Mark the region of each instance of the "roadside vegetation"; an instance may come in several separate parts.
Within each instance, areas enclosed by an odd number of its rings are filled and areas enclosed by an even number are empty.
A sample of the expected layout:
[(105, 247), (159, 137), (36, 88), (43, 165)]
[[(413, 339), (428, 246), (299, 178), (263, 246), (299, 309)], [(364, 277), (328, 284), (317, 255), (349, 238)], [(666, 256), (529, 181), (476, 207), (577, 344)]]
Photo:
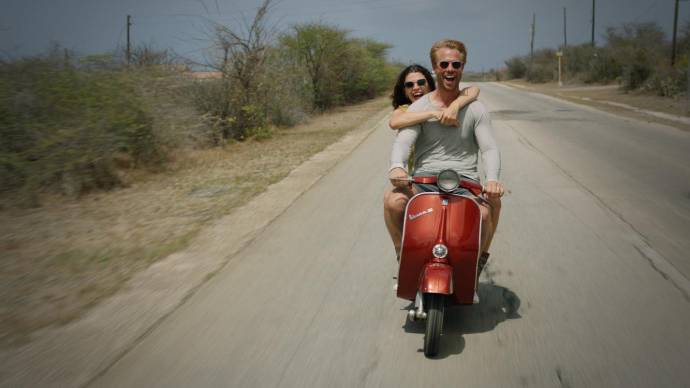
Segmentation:
[(243, 30), (234, 30), (227, 25), (211, 24), (208, 29), (212, 46), (206, 66), (214, 70), (217, 78), (195, 79), (188, 67), (169, 53), (146, 46), (138, 47), (132, 53), (130, 66), (125, 65), (123, 55), (106, 54), (80, 57), (57, 46), (44, 55), (0, 62), (0, 206), (40, 206), (42, 193), (55, 193), (76, 197), (88, 192), (126, 186), (138, 170), (162, 170), (180, 148), (200, 148), (226, 146), (228, 142), (269, 139), (276, 128), (292, 126), (319, 112), (373, 98), (388, 90), (399, 68), (386, 61), (387, 44), (368, 39), (351, 38), (347, 31), (331, 25), (316, 23), (295, 25), (280, 34), (267, 27), (265, 19), (270, 1), (265, 1), (252, 22)]
[[(671, 43), (657, 23), (626, 23), (618, 27), (608, 27), (604, 36), (606, 42), (601, 46), (592, 47), (589, 43), (558, 48), (563, 54), (563, 73), (568, 83), (610, 83), (617, 82), (623, 90), (651, 93), (661, 96), (674, 97), (686, 94), (688, 89), (688, 64), (690, 53), (690, 22), (686, 22), (678, 33), (676, 62), (674, 67), (670, 66), (671, 50)], [(556, 55), (557, 49), (547, 48), (535, 51), (533, 57), (529, 55), (516, 56), (505, 61), (506, 68), (501, 78), (510, 79), (523, 79), (532, 83), (552, 82), (558, 79), (558, 63)]]
[(254, 17), (238, 29), (228, 25), (208, 24), (209, 50), (203, 76), (191, 70), (201, 66), (179, 59), (171, 52), (144, 45), (133, 48), (128, 65), (122, 52), (80, 56), (56, 45), (44, 54), (26, 58), (0, 60), (0, 303), (0, 348), (28, 342), (32, 333), (47, 326), (68, 322), (119, 288), (128, 278), (157, 260), (188, 245), (202, 228), (248, 201), (303, 162), (388, 106), (388, 100), (379, 96), (389, 91), (399, 68), (386, 61), (387, 44), (368, 39), (355, 38), (337, 26), (319, 23), (298, 24), (277, 32), (265, 23), (270, 1), (265, 1)]

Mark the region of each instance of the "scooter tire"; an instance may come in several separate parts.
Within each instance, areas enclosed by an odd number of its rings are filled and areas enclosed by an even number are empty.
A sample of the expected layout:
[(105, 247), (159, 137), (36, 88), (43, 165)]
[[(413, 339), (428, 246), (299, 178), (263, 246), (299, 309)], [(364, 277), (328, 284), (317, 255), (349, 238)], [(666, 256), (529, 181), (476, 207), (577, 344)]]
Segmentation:
[(427, 312), (425, 336), (424, 339), (424, 353), (426, 357), (433, 357), (437, 355), (440, 347), (440, 339), (443, 325), (446, 300), (446, 296), (441, 294), (426, 294), (426, 300)]

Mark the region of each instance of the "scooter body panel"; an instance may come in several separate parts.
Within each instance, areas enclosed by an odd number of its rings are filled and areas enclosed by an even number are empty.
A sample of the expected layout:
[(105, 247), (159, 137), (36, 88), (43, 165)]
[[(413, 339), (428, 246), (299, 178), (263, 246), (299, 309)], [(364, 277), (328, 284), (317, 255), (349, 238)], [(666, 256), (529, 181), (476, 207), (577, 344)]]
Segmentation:
[[(472, 304), (476, 287), (477, 261), (478, 263), (481, 223), (481, 214), (477, 204), (471, 197), (442, 193), (421, 193), (416, 195), (408, 202), (405, 214), (397, 295), (402, 299), (414, 300), (417, 291), (421, 289), (420, 281), (428, 263), (433, 262), (432, 249), (441, 238), (448, 249), (447, 262), (452, 268), (452, 281), (450, 286), (452, 290), (451, 301), (456, 304)], [(446, 219), (443, 223), (444, 211)], [(440, 230), (443, 225), (444, 231)]]

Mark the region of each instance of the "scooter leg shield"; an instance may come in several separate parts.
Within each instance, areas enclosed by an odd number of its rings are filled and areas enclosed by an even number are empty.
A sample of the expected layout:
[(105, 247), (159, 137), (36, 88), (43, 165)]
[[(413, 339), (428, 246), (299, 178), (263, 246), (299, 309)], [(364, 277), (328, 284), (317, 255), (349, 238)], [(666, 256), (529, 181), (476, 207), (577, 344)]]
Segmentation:
[(424, 268), (420, 276), (420, 290), (424, 293), (444, 294), (449, 295), (453, 293), (453, 271), (451, 265), (440, 263), (428, 263)]

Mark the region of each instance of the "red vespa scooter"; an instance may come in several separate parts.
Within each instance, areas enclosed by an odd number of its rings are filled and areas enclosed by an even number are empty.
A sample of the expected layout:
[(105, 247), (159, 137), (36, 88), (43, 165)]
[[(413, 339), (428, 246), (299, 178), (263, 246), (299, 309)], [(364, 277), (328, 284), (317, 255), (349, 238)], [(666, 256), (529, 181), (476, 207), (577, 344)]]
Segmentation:
[[(410, 178), (410, 182), (436, 185), (439, 192), (424, 192), (417, 194), (409, 200), (405, 213), (398, 279), (397, 296), (414, 302), (414, 307), (408, 311), (408, 318), (412, 320), (427, 320), (424, 341), (424, 355), (431, 358), (438, 353), (440, 338), (443, 325), (445, 307), (449, 305), (477, 303), (476, 293), (481, 230), (481, 214), (478, 202), (484, 199), (480, 197), (483, 187), (474, 181), (461, 178), (454, 170), (443, 170), (436, 176), (419, 176)], [(460, 186), (470, 191), (475, 196), (452, 194)]]

